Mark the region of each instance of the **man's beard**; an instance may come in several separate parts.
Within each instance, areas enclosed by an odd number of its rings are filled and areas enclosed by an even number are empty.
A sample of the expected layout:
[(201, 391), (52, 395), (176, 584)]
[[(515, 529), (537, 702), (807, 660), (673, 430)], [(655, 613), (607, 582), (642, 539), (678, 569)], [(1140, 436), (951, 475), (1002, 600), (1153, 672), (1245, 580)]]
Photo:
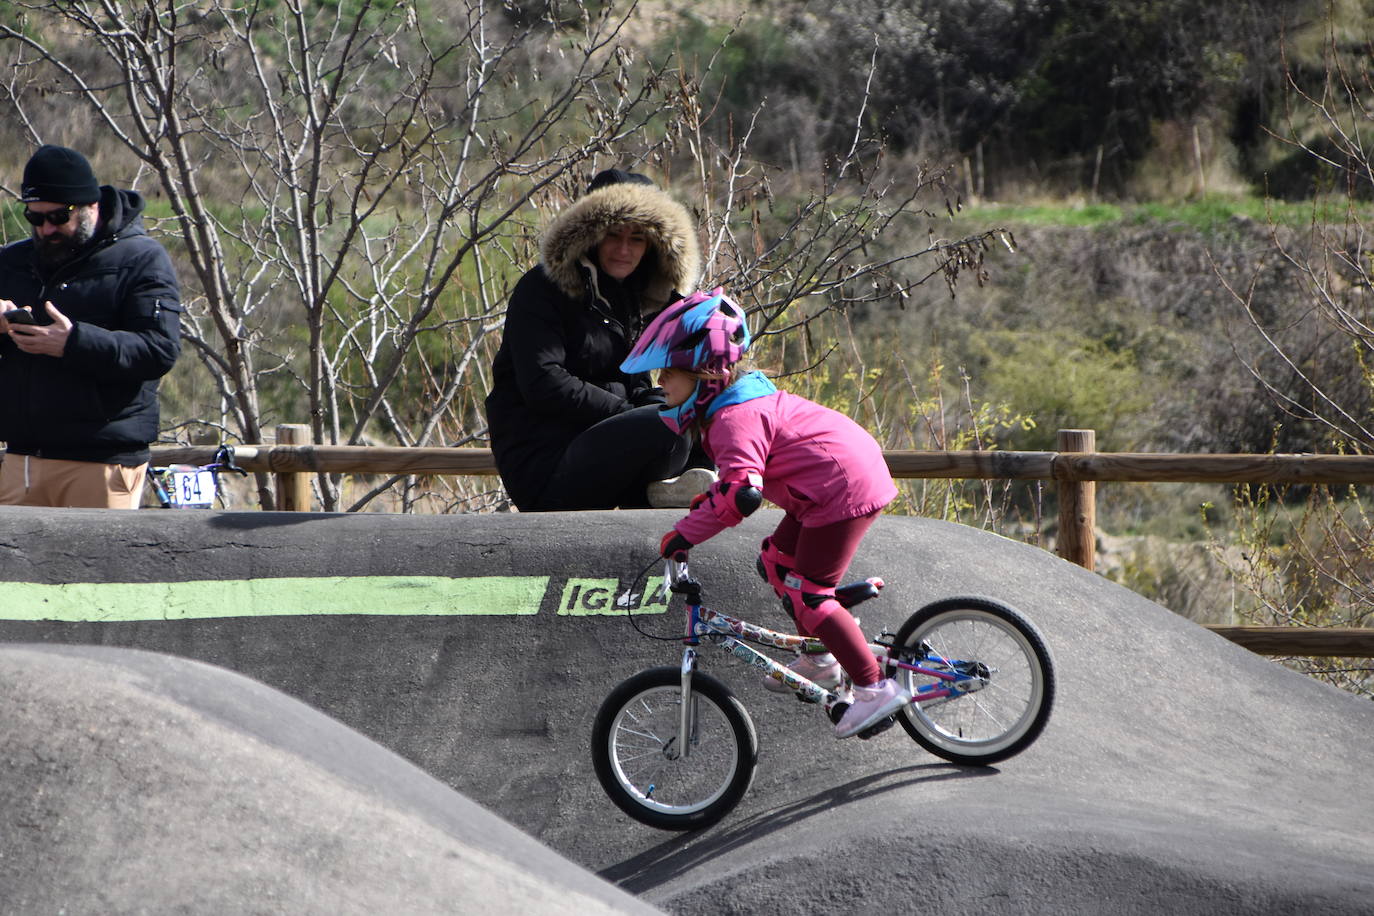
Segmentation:
[(47, 272), (69, 263), (77, 257), (94, 236), (98, 222), (98, 215), (83, 212), (73, 214), (77, 226), (71, 236), (55, 233), (45, 238), (40, 236), (35, 228), (34, 235), (36, 259), (40, 267)]

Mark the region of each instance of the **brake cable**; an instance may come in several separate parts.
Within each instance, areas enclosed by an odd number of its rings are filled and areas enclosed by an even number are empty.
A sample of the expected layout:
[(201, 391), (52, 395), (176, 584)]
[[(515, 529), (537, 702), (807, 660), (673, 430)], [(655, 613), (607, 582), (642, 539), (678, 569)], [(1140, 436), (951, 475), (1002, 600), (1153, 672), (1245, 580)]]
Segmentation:
[(655, 557), (633, 579), (630, 586), (617, 600), (625, 599), (626, 609), (626, 618), (637, 633), (643, 637), (659, 641), (680, 642), (684, 636), (680, 634), (669, 637), (649, 633), (641, 627), (635, 618), (634, 609), (631, 605), (635, 588), (655, 564), (663, 562), (663, 557)]

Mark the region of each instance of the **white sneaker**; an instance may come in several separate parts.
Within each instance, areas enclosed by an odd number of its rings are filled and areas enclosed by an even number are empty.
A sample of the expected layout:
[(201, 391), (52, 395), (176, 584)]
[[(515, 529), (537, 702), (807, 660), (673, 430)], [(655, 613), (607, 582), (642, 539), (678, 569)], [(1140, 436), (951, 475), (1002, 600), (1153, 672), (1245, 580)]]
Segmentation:
[(870, 686), (854, 686), (853, 691), (853, 702), (835, 726), (836, 738), (847, 738), (865, 730), (900, 710), (911, 702), (911, 695), (893, 679), (889, 678)]
[[(828, 653), (800, 655), (787, 665), (788, 669), (826, 689), (833, 689), (841, 683), (843, 674), (841, 666), (832, 654)], [(781, 681), (767, 674), (763, 679), (764, 688), (776, 693), (789, 693), (794, 692)]]
[(705, 468), (690, 468), (677, 477), (649, 483), (646, 489), (646, 497), (653, 508), (675, 508), (688, 507), (695, 496), (705, 492), (718, 479), (715, 472)]

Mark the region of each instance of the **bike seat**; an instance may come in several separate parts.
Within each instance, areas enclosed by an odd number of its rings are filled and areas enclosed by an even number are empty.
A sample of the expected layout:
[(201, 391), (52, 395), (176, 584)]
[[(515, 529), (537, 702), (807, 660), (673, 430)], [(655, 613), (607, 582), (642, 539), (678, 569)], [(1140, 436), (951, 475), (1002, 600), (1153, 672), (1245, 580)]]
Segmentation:
[(835, 589), (835, 597), (843, 607), (850, 608), (864, 601), (877, 596), (885, 583), (881, 578), (871, 577), (867, 579), (840, 586)]

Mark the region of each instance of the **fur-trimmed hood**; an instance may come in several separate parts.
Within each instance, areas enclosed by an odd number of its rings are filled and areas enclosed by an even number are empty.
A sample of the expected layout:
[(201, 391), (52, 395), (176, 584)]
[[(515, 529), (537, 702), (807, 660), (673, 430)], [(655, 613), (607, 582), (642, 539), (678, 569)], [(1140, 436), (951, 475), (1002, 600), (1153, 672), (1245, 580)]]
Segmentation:
[(665, 305), (672, 291), (687, 293), (695, 288), (701, 269), (701, 256), (695, 228), (687, 209), (651, 184), (618, 183), (587, 193), (561, 213), (546, 229), (541, 240), (541, 263), (546, 274), (564, 294), (579, 300), (587, 293), (580, 259), (602, 240), (607, 230), (619, 224), (634, 223), (644, 228), (650, 245), (657, 254), (655, 275), (649, 278), (644, 295), (645, 311), (656, 311)]

